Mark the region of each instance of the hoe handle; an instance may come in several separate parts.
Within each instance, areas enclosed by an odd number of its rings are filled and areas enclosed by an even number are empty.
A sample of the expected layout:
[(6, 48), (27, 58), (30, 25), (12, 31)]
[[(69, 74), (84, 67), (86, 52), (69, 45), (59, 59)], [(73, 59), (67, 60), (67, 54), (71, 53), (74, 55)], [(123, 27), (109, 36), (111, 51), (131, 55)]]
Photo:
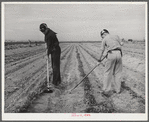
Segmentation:
[(49, 78), (49, 56), (47, 59), (47, 87), (49, 88), (50, 87)]
[[(83, 81), (94, 69), (101, 64), (101, 62), (97, 64), (89, 73), (85, 75), (83, 79), (73, 88), (70, 92), (75, 89), (78, 85), (82, 83)], [(107, 55), (101, 60), (102, 62), (106, 57)]]
[(98, 63), (89, 73), (85, 75), (83, 79), (74, 87), (71, 91), (75, 89), (78, 85), (80, 85), (87, 76), (98, 66), (100, 65)]

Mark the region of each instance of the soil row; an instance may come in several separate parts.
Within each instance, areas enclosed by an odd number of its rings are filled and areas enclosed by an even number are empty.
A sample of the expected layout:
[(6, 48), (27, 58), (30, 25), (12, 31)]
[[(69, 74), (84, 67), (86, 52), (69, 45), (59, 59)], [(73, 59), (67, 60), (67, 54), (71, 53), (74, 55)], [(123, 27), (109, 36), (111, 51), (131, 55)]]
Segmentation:
[[(41, 84), (45, 85), (46, 77), (46, 62), (44, 58), (39, 58), (41, 57), (37, 58), (33, 62), (29, 60), (28, 61), (26, 65), (23, 64), (25, 62), (20, 63), (19, 66), (18, 70), (11, 72), (10, 73), (6, 75), (5, 82), (5, 109), (7, 112), (14, 111), (12, 112), (19, 111), (21, 107), (22, 106), (26, 106), (28, 103), (25, 102), (30, 101), (31, 97), (29, 100), (28, 96), (33, 93), (30, 91), (32, 91), (35, 87), (39, 87), (38, 85), (42, 86)], [(64, 55), (68, 53), (71, 48), (67, 48), (64, 52), (62, 49), (62, 52)], [(25, 99), (23, 103), (22, 103), (18, 101), (23, 101), (20, 99)], [(19, 107), (19, 108), (17, 111), (16, 106), (17, 103)], [(38, 93), (40, 93), (42, 89), (38, 89)], [(51, 69), (51, 65), (49, 68), (50, 73), (51, 71), (52, 73)], [(36, 89), (34, 92), (36, 93), (37, 91)], [(38, 83), (37, 81), (39, 81), (39, 85)], [(22, 63), (24, 66), (23, 68)], [(31, 89), (33, 89), (32, 90), (28, 90)], [(15, 109), (12, 109), (13, 108)]]
[[(144, 99), (145, 88), (143, 91), (143, 88), (146, 86), (142, 85), (141, 84), (142, 88), (142, 89), (141, 89), (137, 87), (141, 87), (140, 86), (138, 82), (137, 84), (135, 83), (139, 81), (137, 80), (130, 81), (132, 80), (132, 77), (131, 77), (126, 74), (125, 75), (123, 74), (124, 76), (122, 80), (122, 84), (123, 92), (120, 94), (115, 96), (111, 96), (111, 99), (112, 97), (114, 101), (113, 101), (116, 106), (117, 111), (122, 112), (144, 112), (145, 110), (145, 97)], [(87, 65), (91, 65), (89, 66), (94, 67), (97, 62), (97, 59), (92, 56), (92, 54), (88, 53), (89, 52), (83, 49), (81, 49), (82, 52), (85, 57), (86, 55), (85, 59), (89, 59), (87, 60), (89, 64)], [(98, 84), (97, 86), (101, 84), (102, 84), (103, 80), (102, 78), (103, 76), (103, 70), (100, 66), (101, 69), (99, 70), (98, 68), (93, 72), (97, 75), (94, 77), (100, 78), (97, 80)], [(132, 100), (134, 102), (136, 106), (135, 106), (131, 104)], [(129, 70), (127, 68), (127, 72), (126, 70), (126, 68), (124, 72), (126, 72), (128, 73)], [(118, 105), (117, 102), (118, 101), (122, 104), (120, 105)], [(127, 103), (123, 102), (123, 100), (127, 100)], [(135, 77), (136, 74), (131, 74)], [(127, 104), (129, 104), (129, 107), (127, 107)], [(122, 105), (125, 106), (123, 109)], [(136, 85), (134, 89), (134, 84)], [(126, 77), (127, 75), (127, 79)], [(144, 80), (143, 78), (142, 80)], [(94, 62), (96, 63), (93, 63)], [(117, 100), (114, 100), (115, 99)]]
[[(145, 92), (144, 77), (138, 72), (133, 71), (128, 68), (124, 67), (124, 71), (122, 81), (123, 81), (122, 88), (123, 90), (121, 94), (111, 94), (110, 97), (105, 96), (100, 93), (103, 83), (103, 75), (104, 68), (102, 64), (94, 70), (74, 91), (70, 94), (66, 92), (71, 89), (80, 82), (83, 77), (97, 64), (98, 53), (98, 49), (92, 45), (91, 47), (85, 44), (67, 44), (61, 45), (62, 49), (61, 62), (61, 68), (62, 88), (55, 88), (54, 92), (50, 94), (48, 93), (43, 93), (43, 91), (46, 87), (46, 62), (44, 58), (45, 54), (43, 51), (36, 52), (36, 56), (33, 52), (30, 56), (30, 60), (26, 60), (21, 58), (17, 61), (18, 63), (13, 62), (11, 68), (7, 65), (6, 69), (5, 84), (5, 112), (14, 112), (37, 113), (112, 113), (122, 112), (125, 113), (145, 113)], [(52, 70), (50, 65), (49, 69), (49, 73), (52, 81)], [(41, 55), (38, 54), (41, 53)]]

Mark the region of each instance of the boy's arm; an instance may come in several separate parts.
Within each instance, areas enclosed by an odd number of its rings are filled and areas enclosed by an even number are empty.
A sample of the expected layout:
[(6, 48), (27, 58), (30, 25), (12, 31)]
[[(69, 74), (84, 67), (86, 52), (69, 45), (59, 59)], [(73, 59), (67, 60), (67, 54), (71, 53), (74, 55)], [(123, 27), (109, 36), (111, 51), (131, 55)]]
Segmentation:
[(45, 43), (46, 55), (48, 57), (49, 57), (48, 52), (47, 43)]
[(101, 62), (101, 59), (103, 55), (105, 48), (105, 40), (103, 40), (101, 46), (101, 53), (99, 55), (99, 60), (97, 61)]

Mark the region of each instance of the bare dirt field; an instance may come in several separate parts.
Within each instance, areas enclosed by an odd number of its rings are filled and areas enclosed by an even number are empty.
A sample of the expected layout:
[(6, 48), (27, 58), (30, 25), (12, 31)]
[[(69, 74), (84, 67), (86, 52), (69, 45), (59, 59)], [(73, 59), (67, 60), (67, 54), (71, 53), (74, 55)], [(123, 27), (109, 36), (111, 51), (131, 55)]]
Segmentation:
[[(97, 61), (99, 57), (100, 47), (101, 43), (59, 43), (62, 51), (61, 56), (61, 67), (62, 89), (56, 88), (53, 93), (43, 93), (43, 91), (46, 87), (46, 68), (45, 49), (44, 45), (32, 46), (33, 47), (15, 45), (15, 47), (9, 45), (5, 46), (5, 81), (3, 81), (5, 85), (4, 88), (4, 104), (5, 102), (4, 111), (6, 113), (145, 113), (145, 101), (146, 97), (145, 90), (145, 42), (140, 42), (134, 43), (130, 42), (124, 44), (123, 51), (123, 74), (121, 79), (122, 85), (122, 90), (121, 94), (112, 93), (109, 97), (105, 96), (100, 93), (103, 83), (103, 76), (104, 66), (100, 65), (85, 79), (83, 83), (78, 86), (71, 94), (67, 93), (68, 90), (72, 89), (75, 85), (79, 83), (82, 78), (98, 63)], [(49, 70), (49, 74), (52, 81), (52, 73), (51, 64), (49, 61), (50, 65)], [(104, 60), (103, 63), (104, 64), (106, 60)]]

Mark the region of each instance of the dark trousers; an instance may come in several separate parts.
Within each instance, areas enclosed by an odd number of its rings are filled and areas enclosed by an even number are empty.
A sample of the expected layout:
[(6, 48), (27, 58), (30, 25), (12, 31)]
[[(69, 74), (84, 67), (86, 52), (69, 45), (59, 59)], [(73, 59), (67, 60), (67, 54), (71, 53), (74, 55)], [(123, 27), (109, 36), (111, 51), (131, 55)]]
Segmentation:
[(52, 50), (51, 57), (52, 62), (53, 76), (53, 82), (52, 83), (57, 86), (58, 85), (61, 83), (60, 69), (60, 60), (61, 50), (59, 46), (57, 46), (53, 52)]

